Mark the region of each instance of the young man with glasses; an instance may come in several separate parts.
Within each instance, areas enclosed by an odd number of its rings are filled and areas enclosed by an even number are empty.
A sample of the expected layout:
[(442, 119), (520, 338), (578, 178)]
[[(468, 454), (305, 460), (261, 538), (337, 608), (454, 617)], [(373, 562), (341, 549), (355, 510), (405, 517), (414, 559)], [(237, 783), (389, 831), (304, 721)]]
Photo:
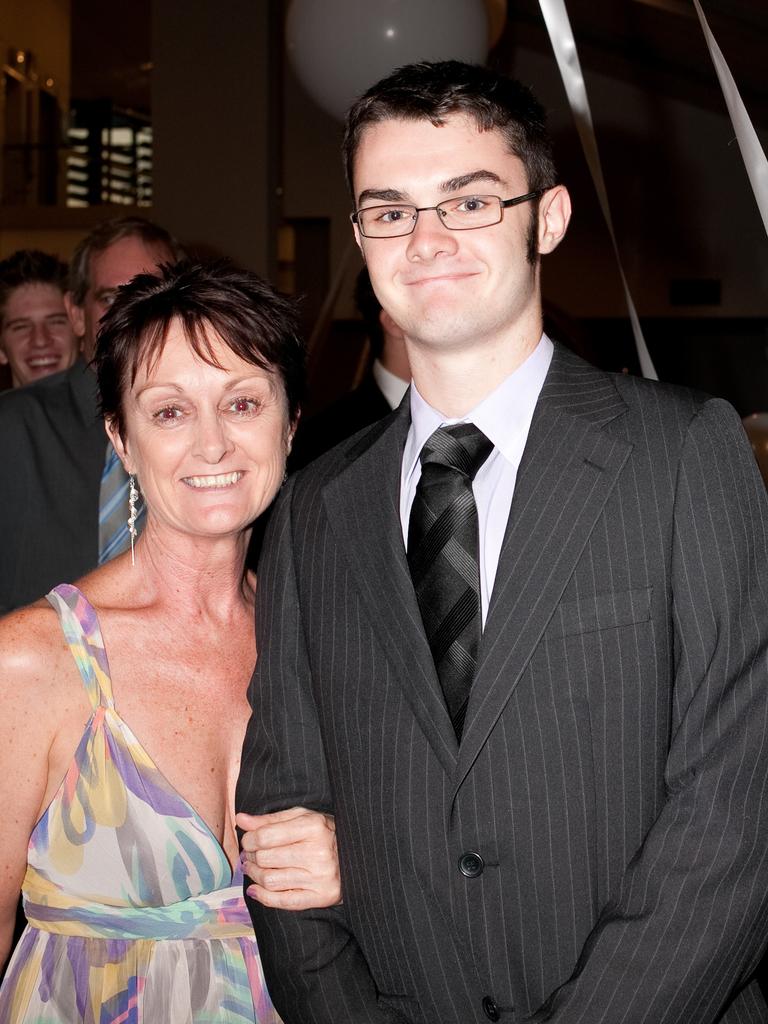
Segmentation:
[[(289, 480), (270, 524), (258, 594), (259, 663), (250, 691), (254, 711), (244, 750), (238, 806), (261, 813), (300, 803), (336, 814), (344, 903), (334, 910), (293, 917), (252, 904), (271, 994), (286, 1023), (548, 1021), (560, 1024), (699, 1024), (766, 1021), (768, 1010), (753, 975), (768, 938), (768, 568), (766, 495), (736, 413), (722, 401), (634, 378), (598, 372), (542, 335), (539, 259), (560, 244), (571, 214), (568, 194), (555, 175), (542, 110), (527, 89), (486, 70), (450, 62), (404, 67), (371, 89), (348, 113), (345, 148), (356, 235), (380, 303), (404, 331), (414, 384), (398, 411)], [(256, 832), (245, 840), (256, 882), (269, 860)]]

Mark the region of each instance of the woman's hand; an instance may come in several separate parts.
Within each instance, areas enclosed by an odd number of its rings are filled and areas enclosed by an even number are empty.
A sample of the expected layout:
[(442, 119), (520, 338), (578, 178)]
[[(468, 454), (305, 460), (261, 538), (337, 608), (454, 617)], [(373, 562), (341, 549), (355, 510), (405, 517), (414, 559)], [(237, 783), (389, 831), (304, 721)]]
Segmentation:
[(236, 823), (243, 831), (241, 860), (244, 873), (255, 883), (248, 887), (247, 894), (265, 906), (282, 909), (297, 910), (330, 906), (342, 902), (334, 817), (329, 815), (296, 807), (273, 813), (254, 816), (243, 813), (236, 814)]

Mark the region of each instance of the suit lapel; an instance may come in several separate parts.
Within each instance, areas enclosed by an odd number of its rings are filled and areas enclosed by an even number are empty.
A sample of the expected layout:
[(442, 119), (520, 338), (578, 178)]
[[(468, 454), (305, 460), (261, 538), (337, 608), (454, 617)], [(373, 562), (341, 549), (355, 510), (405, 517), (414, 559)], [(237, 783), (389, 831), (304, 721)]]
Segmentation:
[(424, 631), (407, 563), (399, 516), (401, 459), (410, 420), (407, 397), (378, 435), (350, 450), (350, 465), (325, 487), (323, 495), (332, 528), (350, 564), (370, 620), (395, 675), (420, 725), (448, 775), (454, 773), (458, 747)]
[(595, 523), (631, 451), (631, 444), (602, 430), (604, 425), (627, 411), (611, 379), (558, 346), (537, 406), (519, 472), (482, 643), (460, 750), (457, 745), (423, 627), (407, 563), (399, 519), (401, 457), (409, 425), (408, 401), (348, 453), (349, 465), (324, 488), (323, 496), (333, 531), (349, 561), (372, 626), (414, 714), (456, 789), (469, 771), (526, 667), (588, 540)]
[(558, 347), (536, 408), (519, 472), (480, 650), (454, 782), (457, 790), (481, 749), (525, 669), (587, 543), (588, 538), (630, 452), (633, 445), (602, 430), (604, 424), (627, 411), (611, 379)]

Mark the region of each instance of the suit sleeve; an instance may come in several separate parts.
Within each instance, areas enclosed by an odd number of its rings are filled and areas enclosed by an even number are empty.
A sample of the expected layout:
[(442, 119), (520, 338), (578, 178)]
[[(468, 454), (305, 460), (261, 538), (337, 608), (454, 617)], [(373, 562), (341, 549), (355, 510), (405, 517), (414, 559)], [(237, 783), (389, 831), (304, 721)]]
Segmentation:
[[(298, 805), (333, 813), (333, 803), (316, 709), (311, 691), (310, 675), (294, 571), (291, 531), (292, 479), (286, 486), (271, 517), (260, 559), (257, 595), (257, 637), (258, 663), (248, 691), (252, 712), (245, 739), (237, 797), (237, 809), (252, 813), (265, 813)], [(261, 957), (271, 997), (286, 1024), (397, 1024), (402, 1018), (392, 1010), (378, 1005), (376, 989), (363, 955), (346, 922), (343, 907), (296, 912), (267, 909), (246, 896), (259, 944)]]
[(726, 403), (714, 399), (702, 406), (689, 425), (674, 487), (674, 525), (671, 578), (674, 685), (670, 696), (673, 720), (665, 772), (666, 802), (625, 873), (616, 898), (605, 907), (582, 952), (573, 976), (528, 1020), (556, 1024), (716, 1022), (734, 992), (753, 975), (768, 937), (768, 602), (766, 592), (768, 577), (766, 493), (737, 415)]

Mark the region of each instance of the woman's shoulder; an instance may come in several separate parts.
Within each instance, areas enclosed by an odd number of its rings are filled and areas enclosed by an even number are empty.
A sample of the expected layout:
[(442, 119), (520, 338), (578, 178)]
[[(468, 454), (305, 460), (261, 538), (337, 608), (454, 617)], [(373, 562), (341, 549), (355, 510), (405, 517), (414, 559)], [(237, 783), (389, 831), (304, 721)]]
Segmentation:
[(41, 685), (46, 685), (51, 675), (51, 670), (66, 650), (67, 645), (60, 628), (57, 614), (45, 598), (0, 617), (0, 687), (7, 692), (8, 686), (28, 688), (38, 691)]
[[(8, 827), (10, 842), (15, 848), (20, 860), (30, 833), (65, 772), (89, 714), (88, 700), (82, 684), (78, 684), (78, 671), (52, 606), (44, 599), (0, 618), (0, 799), (5, 806), (12, 799), (15, 812)], [(68, 753), (65, 758), (55, 756), (57, 738), (64, 734)]]

